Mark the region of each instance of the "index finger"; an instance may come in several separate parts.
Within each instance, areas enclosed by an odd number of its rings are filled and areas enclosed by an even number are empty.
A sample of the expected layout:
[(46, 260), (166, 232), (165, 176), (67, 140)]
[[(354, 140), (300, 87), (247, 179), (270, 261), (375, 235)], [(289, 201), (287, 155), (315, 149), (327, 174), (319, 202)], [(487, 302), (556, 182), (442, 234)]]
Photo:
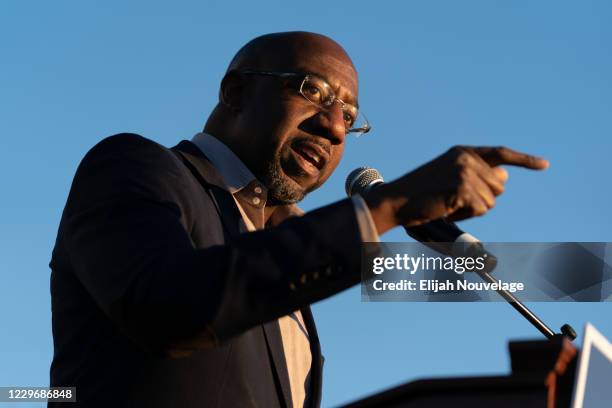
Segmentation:
[(472, 147), (471, 149), (491, 166), (506, 165), (512, 165), (537, 170), (542, 170), (549, 167), (549, 163), (546, 159), (513, 150), (506, 147)]

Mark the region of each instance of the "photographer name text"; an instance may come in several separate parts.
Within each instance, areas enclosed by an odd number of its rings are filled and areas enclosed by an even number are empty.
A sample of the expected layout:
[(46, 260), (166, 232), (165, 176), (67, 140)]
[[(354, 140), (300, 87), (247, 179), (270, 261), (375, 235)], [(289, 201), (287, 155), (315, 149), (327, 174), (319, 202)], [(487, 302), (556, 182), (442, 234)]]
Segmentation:
[(432, 293), (443, 292), (466, 291), (492, 291), (505, 290), (512, 293), (523, 291), (525, 288), (523, 283), (519, 282), (506, 282), (499, 280), (496, 282), (470, 282), (463, 280), (458, 280), (454, 281), (450, 280), (441, 281), (436, 279), (422, 279), (418, 281), (413, 281), (405, 279), (395, 282), (386, 282), (381, 279), (377, 279), (372, 282), (372, 288), (377, 291), (420, 291)]

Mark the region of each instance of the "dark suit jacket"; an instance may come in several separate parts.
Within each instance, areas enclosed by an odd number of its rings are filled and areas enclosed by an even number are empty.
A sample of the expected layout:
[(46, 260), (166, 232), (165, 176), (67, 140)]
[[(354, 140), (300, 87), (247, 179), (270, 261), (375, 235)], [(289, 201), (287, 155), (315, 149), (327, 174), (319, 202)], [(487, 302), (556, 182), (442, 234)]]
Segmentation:
[(219, 175), (196, 146), (185, 140), (171, 150), (135, 134), (120, 134), (105, 139), (87, 153), (76, 173), (63, 214), (51, 262), (51, 284), (54, 355), (51, 367), (51, 386), (76, 386), (77, 402), (65, 406), (139, 407), (292, 407), (290, 389), (277, 319), (301, 307), (310, 334), (313, 362), (311, 373), (312, 395), (311, 406), (319, 406), (321, 389), (321, 357), (316, 331), (308, 305), (360, 282), (359, 230), (351, 201), (344, 200), (282, 223), (279, 227), (239, 235), (240, 215), (230, 194), (211, 184)]

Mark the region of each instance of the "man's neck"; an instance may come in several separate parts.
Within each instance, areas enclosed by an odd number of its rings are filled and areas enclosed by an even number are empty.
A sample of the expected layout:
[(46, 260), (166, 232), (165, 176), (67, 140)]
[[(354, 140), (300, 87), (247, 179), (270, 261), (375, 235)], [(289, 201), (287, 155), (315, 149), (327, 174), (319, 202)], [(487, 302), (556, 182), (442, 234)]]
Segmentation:
[(266, 204), (264, 208), (264, 225), (268, 226), (269, 225), (274, 225), (274, 222), (270, 222), (273, 218), (272, 217), (279, 207), (278, 205), (270, 205)]
[[(253, 170), (244, 159), (244, 155), (239, 146), (241, 145), (235, 141), (232, 137), (209, 121), (202, 131), (207, 134), (212, 135), (230, 149), (253, 174)], [(279, 222), (277, 217), (272, 217), (277, 211), (277, 209), (285, 207), (284, 205), (274, 204), (265, 204), (264, 211), (264, 225), (275, 225)], [(290, 212), (292, 211), (281, 211), (281, 213)]]

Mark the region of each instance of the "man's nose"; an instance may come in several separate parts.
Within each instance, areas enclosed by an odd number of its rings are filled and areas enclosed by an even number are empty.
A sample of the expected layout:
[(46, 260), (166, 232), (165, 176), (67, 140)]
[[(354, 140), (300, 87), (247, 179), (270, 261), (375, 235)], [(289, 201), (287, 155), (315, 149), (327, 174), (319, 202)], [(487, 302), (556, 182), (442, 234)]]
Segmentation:
[(335, 101), (331, 106), (326, 109), (321, 110), (317, 116), (318, 125), (325, 130), (325, 136), (330, 139), (332, 144), (339, 144), (343, 143), (346, 136), (346, 131), (341, 103)]

